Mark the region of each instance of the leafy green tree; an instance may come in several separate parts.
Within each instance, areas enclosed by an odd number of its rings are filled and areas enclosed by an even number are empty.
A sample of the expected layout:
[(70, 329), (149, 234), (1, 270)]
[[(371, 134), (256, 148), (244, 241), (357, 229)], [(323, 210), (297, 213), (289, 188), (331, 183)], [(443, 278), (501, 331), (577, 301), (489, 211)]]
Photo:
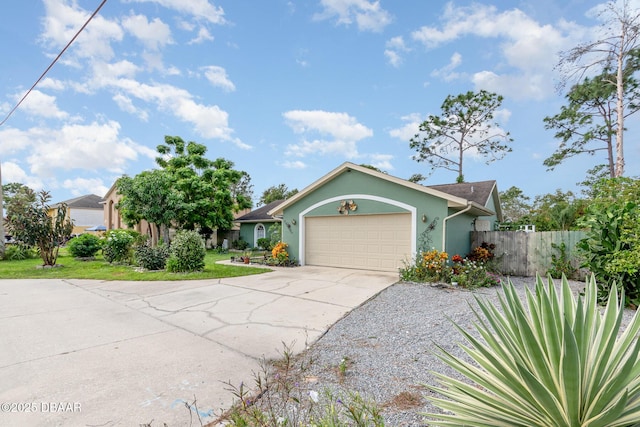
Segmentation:
[(11, 209), (11, 206), (14, 201), (22, 203), (36, 203), (36, 193), (31, 189), (27, 186), (21, 183), (13, 182), (2, 186), (3, 188), (4, 208), (7, 210)]
[(583, 188), (581, 191), (584, 196), (588, 199), (595, 197), (595, 189), (599, 182), (610, 177), (607, 169), (607, 165), (601, 164), (602, 165), (597, 165), (587, 171), (587, 175), (584, 180), (576, 184)]
[(412, 175), (407, 179), (410, 182), (416, 183), (420, 183), (426, 180), (427, 178), (427, 177), (421, 174), (417, 173)]
[(519, 224), (529, 216), (530, 216), (532, 208), (529, 202), (530, 198), (524, 194), (520, 188), (513, 186), (508, 189), (499, 193), (503, 215), (504, 221), (505, 223)]
[(37, 247), (45, 266), (55, 266), (60, 246), (70, 238), (73, 228), (73, 224), (67, 217), (67, 205), (59, 204), (53, 216), (49, 216), (50, 207), (48, 203), (51, 198), (49, 193), (43, 190), (35, 196), (30, 188), (25, 194), (26, 197), (13, 199), (7, 210), (8, 229), (15, 240), (29, 247)]
[(236, 183), (232, 183), (231, 188), (232, 198), (237, 200), (240, 197), (250, 201), (253, 199), (253, 186), (250, 175), (244, 171), (240, 171), (241, 175), (240, 180)]
[(5, 255), (4, 237), (7, 232), (8, 234), (8, 228), (5, 228), (4, 217), (4, 211), (8, 211), (11, 207), (13, 200), (21, 200), (24, 198), (24, 203), (35, 203), (36, 199), (35, 193), (28, 187), (22, 183), (12, 182), (2, 186), (0, 193), (0, 259), (4, 259)]
[(630, 72), (635, 72), (638, 52), (640, 48), (640, 11), (632, 6), (630, 0), (623, 0), (619, 2), (610, 1), (601, 10), (599, 17), (602, 22), (602, 31), (593, 32), (600, 38), (589, 42), (581, 44), (570, 50), (562, 53), (558, 66), (563, 72), (563, 84), (577, 76), (580, 81), (587, 72), (609, 76), (600, 82), (608, 85), (615, 94), (615, 159), (614, 176), (619, 177), (624, 175), (625, 162), (623, 141), (625, 128), (624, 123), (629, 113), (629, 105), (626, 95), (629, 91), (627, 84)]
[(555, 193), (537, 196), (535, 197), (532, 209), (531, 221), (538, 231), (569, 230), (578, 228), (578, 219), (583, 216), (586, 208), (586, 200), (577, 198), (572, 191), (563, 192), (558, 189)]
[(602, 291), (606, 293), (614, 283), (623, 288), (628, 301), (636, 306), (640, 306), (640, 220), (640, 180), (623, 177), (602, 180), (595, 188), (595, 196), (590, 202), (582, 224), (588, 230), (586, 238), (579, 242), (578, 246), (585, 257), (584, 267), (588, 268), (597, 278)]
[(176, 207), (174, 221), (178, 228), (191, 230), (200, 229), (231, 229), (234, 218), (234, 213), (251, 206), (251, 200), (241, 193), (232, 194), (232, 186), (237, 184), (247, 175), (242, 172), (233, 169), (234, 163), (228, 160), (221, 158), (210, 160), (205, 157), (207, 149), (204, 145), (192, 141), (187, 143), (178, 136), (165, 136), (165, 144), (157, 146), (157, 150), (160, 156), (156, 158), (156, 163), (172, 177), (173, 185), (172, 191), (176, 192), (179, 203)]
[[(610, 73), (604, 73), (593, 78), (585, 78), (583, 82), (572, 87), (566, 97), (568, 104), (561, 107), (560, 113), (544, 119), (546, 130), (556, 130), (555, 137), (561, 141), (559, 146), (551, 156), (544, 160), (543, 164), (552, 170), (567, 159), (582, 154), (594, 155), (601, 150), (606, 153), (609, 176), (613, 178), (616, 174), (616, 153), (614, 149), (616, 131), (618, 126), (616, 105), (617, 101), (615, 86), (610, 84), (616, 77)], [(637, 69), (634, 64), (633, 69), (625, 73), (624, 95), (627, 106), (624, 113), (628, 116), (636, 112), (640, 106), (632, 101), (639, 98), (640, 92), (637, 80), (633, 78), (633, 72)]]
[(299, 191), (296, 189), (289, 190), (286, 184), (283, 183), (276, 186), (272, 186), (263, 191), (262, 195), (258, 202), (258, 206), (268, 204), (274, 201), (287, 199), (291, 197)]
[(143, 219), (155, 227), (155, 232), (151, 234), (157, 237), (151, 241), (154, 245), (158, 242), (158, 237), (162, 235), (165, 242), (169, 242), (168, 230), (177, 214), (177, 210), (181, 202), (180, 195), (173, 190), (174, 178), (164, 170), (144, 171), (132, 178), (127, 176), (120, 177), (116, 183), (117, 192), (122, 196), (116, 207), (120, 212), (125, 223), (131, 226), (138, 223)]
[(448, 96), (441, 106), (442, 114), (438, 116), (431, 115), (419, 127), (419, 132), (410, 141), (410, 148), (418, 152), (412, 158), (419, 162), (427, 162), (430, 166), (432, 171), (439, 168), (457, 172), (457, 182), (464, 182), (463, 169), (465, 154), (486, 158), (487, 164), (504, 157), (511, 149), (508, 145), (512, 140), (507, 132), (503, 131), (494, 120), (495, 113), (502, 103), (504, 97), (482, 90), (476, 93), (471, 91), (455, 96)]

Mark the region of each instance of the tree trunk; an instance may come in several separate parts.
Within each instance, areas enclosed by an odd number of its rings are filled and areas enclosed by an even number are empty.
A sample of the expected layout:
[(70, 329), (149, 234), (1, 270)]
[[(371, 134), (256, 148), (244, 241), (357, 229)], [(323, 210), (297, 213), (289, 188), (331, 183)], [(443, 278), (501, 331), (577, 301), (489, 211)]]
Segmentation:
[(0, 259), (4, 259), (5, 249), (5, 229), (3, 207), (3, 191), (2, 186), (1, 169), (0, 165)]
[(624, 52), (622, 51), (625, 43), (625, 30), (624, 25), (620, 39), (621, 49), (617, 58), (617, 77), (616, 81), (617, 97), (617, 104), (616, 108), (617, 114), (616, 145), (616, 156), (615, 177), (620, 177), (624, 175), (624, 167), (625, 165), (623, 147), (624, 121), (624, 78), (623, 74), (624, 60)]

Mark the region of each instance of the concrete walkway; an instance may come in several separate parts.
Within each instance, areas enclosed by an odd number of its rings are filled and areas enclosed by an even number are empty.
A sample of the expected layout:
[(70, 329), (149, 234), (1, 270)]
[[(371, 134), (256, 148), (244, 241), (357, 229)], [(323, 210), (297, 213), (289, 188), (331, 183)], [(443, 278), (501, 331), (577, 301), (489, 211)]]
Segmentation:
[(279, 270), (259, 275), (213, 280), (166, 282), (134, 282), (75, 280), (0, 280), (0, 425), (23, 426), (130, 426), (143, 424), (177, 426), (200, 424), (195, 414), (186, 408), (185, 403), (196, 401), (203, 423), (211, 422), (233, 399), (225, 384), (253, 383), (252, 371), (258, 371), (261, 357), (278, 358), (285, 343), (295, 343), (293, 349), (298, 352), (321, 336), (327, 328), (348, 312), (398, 280), (398, 274), (307, 266)]

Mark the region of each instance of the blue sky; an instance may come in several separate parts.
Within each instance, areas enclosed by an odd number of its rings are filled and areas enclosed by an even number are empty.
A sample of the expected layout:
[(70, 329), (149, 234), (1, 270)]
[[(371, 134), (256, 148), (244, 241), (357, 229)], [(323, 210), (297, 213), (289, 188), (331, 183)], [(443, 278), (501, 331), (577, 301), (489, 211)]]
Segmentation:
[[(558, 146), (552, 131), (545, 131), (542, 119), (559, 111), (564, 95), (555, 90), (559, 75), (553, 70), (559, 53), (594, 35), (596, 1), (568, 0), (542, 0), (482, 2), (425, 0), (272, 0), (110, 0), (0, 131), (0, 157), (3, 183), (16, 182), (51, 191), (54, 203), (91, 192), (102, 196), (119, 176), (155, 167), (156, 145), (163, 143), (165, 135), (175, 135), (207, 145), (209, 158), (225, 157), (250, 174), (256, 202), (265, 188), (283, 183), (300, 190), (345, 161), (372, 165), (401, 178), (430, 172), (426, 165), (413, 160), (408, 141), (428, 114), (438, 114), (445, 96), (483, 89), (501, 94), (505, 100), (496, 118), (511, 135), (513, 152), (488, 166), (480, 159), (466, 158), (464, 174), (467, 181), (497, 179), (500, 191), (516, 185), (530, 196), (574, 189), (591, 166), (606, 162), (603, 156), (576, 158), (548, 173), (542, 163)], [(11, 1), (0, 16), (0, 51), (4, 60), (0, 71), (0, 116), (4, 117), (92, 13), (101, 0)], [(637, 175), (639, 151), (635, 120), (631, 120), (626, 139), (627, 174)], [(425, 184), (454, 183), (457, 174), (444, 170), (433, 173)]]

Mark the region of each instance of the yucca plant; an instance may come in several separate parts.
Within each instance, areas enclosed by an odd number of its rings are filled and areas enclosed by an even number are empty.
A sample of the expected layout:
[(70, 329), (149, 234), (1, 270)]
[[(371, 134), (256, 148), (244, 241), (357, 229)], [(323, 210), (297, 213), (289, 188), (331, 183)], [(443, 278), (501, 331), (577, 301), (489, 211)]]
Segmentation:
[(429, 423), (434, 426), (500, 426), (511, 427), (554, 426), (587, 426), (591, 427), (640, 426), (640, 369), (638, 332), (640, 328), (638, 311), (624, 331), (620, 332), (624, 309), (624, 297), (619, 298), (615, 286), (611, 288), (606, 307), (599, 307), (597, 285), (593, 275), (586, 283), (584, 297), (574, 297), (564, 276), (557, 291), (550, 276), (546, 287), (543, 278), (537, 276), (535, 294), (526, 289), (526, 308), (511, 282), (503, 284), (498, 306), (475, 297), (480, 311), (473, 310), (478, 320), (475, 324), (479, 337), (456, 326), (469, 343), (461, 348), (474, 362), (468, 362), (441, 348), (437, 355), (447, 364), (465, 377), (463, 381), (436, 373), (440, 386), (429, 388), (443, 396), (430, 398), (434, 404), (444, 410), (445, 414), (426, 414), (435, 419)]

